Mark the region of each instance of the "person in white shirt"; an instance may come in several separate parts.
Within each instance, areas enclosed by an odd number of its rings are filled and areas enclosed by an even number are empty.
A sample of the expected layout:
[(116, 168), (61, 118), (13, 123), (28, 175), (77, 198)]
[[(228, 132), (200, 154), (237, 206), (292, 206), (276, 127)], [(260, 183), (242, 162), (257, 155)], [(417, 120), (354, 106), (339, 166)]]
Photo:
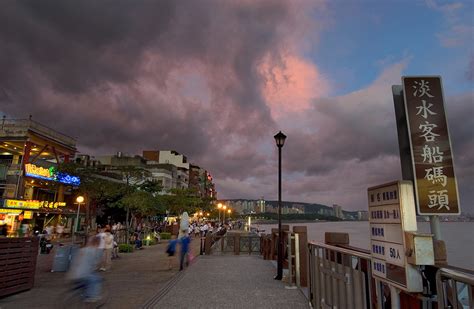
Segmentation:
[(107, 225), (103, 233), (101, 233), (102, 235), (101, 240), (101, 245), (103, 245), (103, 249), (99, 246), (103, 251), (102, 261), (100, 269), (102, 271), (110, 270), (112, 253), (114, 246), (114, 237), (111, 233), (110, 228), (111, 227)]
[(209, 227), (207, 223), (205, 223), (201, 228), (203, 238), (205, 236), (206, 236), (207, 233), (209, 229)]

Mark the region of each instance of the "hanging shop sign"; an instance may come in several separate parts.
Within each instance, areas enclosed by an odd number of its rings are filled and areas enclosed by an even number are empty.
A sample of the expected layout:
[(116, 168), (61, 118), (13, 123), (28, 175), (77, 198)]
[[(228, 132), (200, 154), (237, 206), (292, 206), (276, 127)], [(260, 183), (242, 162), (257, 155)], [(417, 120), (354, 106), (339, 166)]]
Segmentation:
[(33, 212), (31, 211), (24, 211), (23, 213), (24, 219), (32, 219), (33, 217)]
[(59, 182), (62, 183), (76, 186), (80, 186), (80, 177), (71, 175), (65, 173), (57, 172), (55, 167), (46, 168), (38, 166), (34, 164), (29, 163), (25, 165), (25, 175), (30, 177)]
[(53, 202), (49, 201), (29, 200), (18, 200), (6, 199), (4, 202), (4, 208), (29, 209), (50, 208), (55, 208), (67, 206), (65, 202)]
[(417, 203), (417, 210), (420, 215), (458, 215), (461, 211), (459, 203), (457, 183), (455, 176), (452, 151), (444, 106), (444, 100), (441, 81), (441, 77), (425, 76), (417, 77), (403, 77), (403, 91), (410, 144)]
[(375, 278), (409, 292), (419, 292), (423, 291), (421, 274), (417, 268), (407, 262), (405, 232), (417, 232), (417, 226), (412, 182), (408, 181), (397, 181), (368, 189), (368, 195), (369, 217), (371, 241), (372, 273)]
[(29, 201), (21, 200), (17, 200), (7, 199), (5, 200), (4, 201), (4, 207), (7, 208), (27, 209), (39, 209), (40, 207), (39, 201), (33, 201), (27, 200)]
[(17, 215), (19, 215), (22, 211), (23, 210), (17, 209), (10, 209), (0, 208), (0, 214)]

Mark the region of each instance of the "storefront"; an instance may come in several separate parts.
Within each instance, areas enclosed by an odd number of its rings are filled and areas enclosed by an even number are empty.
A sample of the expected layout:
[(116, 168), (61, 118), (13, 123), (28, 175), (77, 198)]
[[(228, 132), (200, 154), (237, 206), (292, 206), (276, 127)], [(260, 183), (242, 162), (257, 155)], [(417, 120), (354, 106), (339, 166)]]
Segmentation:
[[(0, 227), (6, 226), (8, 236), (14, 237), (18, 236), (20, 237), (32, 234), (34, 229), (36, 228), (42, 231), (51, 226), (54, 234), (54, 227), (60, 225), (64, 227), (64, 234), (69, 234), (76, 216), (76, 211), (65, 202), (57, 202), (34, 200), (27, 200), (5, 199), (0, 210)], [(80, 219), (83, 219), (85, 213), (80, 213)]]

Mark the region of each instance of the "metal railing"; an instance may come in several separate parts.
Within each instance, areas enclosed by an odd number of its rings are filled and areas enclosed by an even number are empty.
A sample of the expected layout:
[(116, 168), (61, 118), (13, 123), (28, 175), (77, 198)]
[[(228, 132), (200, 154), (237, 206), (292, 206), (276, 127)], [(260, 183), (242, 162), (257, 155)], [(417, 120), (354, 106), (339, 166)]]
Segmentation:
[(216, 239), (213, 239), (212, 253), (219, 254), (239, 254), (244, 253), (249, 254), (260, 254), (260, 236), (252, 234), (231, 233), (227, 233), (222, 236), (217, 235), (213, 236)]
[(436, 278), (436, 287), (438, 294), (438, 308), (451, 308), (455, 309), (462, 308), (474, 308), (474, 300), (473, 296), (474, 286), (474, 273), (468, 273), (463, 271), (445, 268), (441, 268), (437, 271)]
[(342, 248), (320, 243), (308, 243), (309, 253), (310, 295), (310, 302), (314, 308), (373, 308), (371, 298), (372, 293), (375, 288), (372, 284), (371, 263), (371, 258), (370, 254)]

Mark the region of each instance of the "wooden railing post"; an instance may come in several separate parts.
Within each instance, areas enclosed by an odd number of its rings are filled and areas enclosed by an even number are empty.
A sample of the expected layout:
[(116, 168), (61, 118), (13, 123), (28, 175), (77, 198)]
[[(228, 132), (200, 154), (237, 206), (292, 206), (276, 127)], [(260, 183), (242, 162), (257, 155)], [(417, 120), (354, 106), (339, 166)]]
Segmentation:
[(308, 249), (307, 230), (307, 226), (293, 226), (293, 232), (299, 234), (299, 247), (300, 269), (300, 285), (306, 287), (308, 286)]
[(239, 233), (235, 233), (234, 236), (234, 254), (236, 255), (240, 255), (240, 235)]

